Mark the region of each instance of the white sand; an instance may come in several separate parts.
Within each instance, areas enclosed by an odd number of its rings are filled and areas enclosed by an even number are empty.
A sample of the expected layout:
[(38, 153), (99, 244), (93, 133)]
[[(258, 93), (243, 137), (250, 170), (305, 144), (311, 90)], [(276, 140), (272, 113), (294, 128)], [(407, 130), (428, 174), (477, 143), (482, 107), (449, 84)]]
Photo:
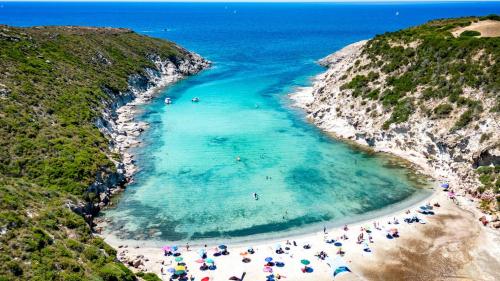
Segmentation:
[[(365, 263), (375, 263), (380, 262), (374, 255), (378, 250), (393, 247), (397, 247), (399, 238), (389, 240), (385, 236), (388, 230), (395, 227), (399, 230), (401, 237), (415, 236), (416, 229), (428, 227), (434, 220), (434, 216), (426, 216), (415, 212), (419, 206), (427, 202), (438, 202), (443, 206), (433, 209), (438, 213), (445, 213), (453, 205), (444, 192), (435, 192), (431, 197), (410, 208), (413, 212), (408, 215), (401, 211), (375, 219), (349, 225), (349, 230), (345, 232), (342, 228), (328, 229), (326, 236), (322, 231), (299, 237), (290, 237), (289, 242), (296, 241), (298, 246), (286, 245), (286, 239), (272, 240), (261, 242), (257, 245), (228, 245), (230, 254), (226, 256), (213, 257), (214, 249), (217, 245), (208, 245), (208, 256), (214, 259), (217, 266), (216, 270), (203, 272), (199, 270), (200, 264), (195, 261), (199, 259), (199, 249), (205, 247), (190, 247), (190, 251), (186, 251), (185, 245), (181, 245), (181, 252), (189, 270), (188, 275), (193, 275), (198, 280), (206, 276), (210, 277), (210, 280), (227, 280), (232, 276), (241, 276), (243, 272), (246, 272), (245, 280), (264, 280), (269, 273), (263, 272), (266, 257), (271, 257), (276, 260), (285, 262), (285, 266), (281, 268), (273, 267), (274, 272), (287, 277), (285, 280), (331, 280), (332, 269), (328, 264), (328, 258), (322, 261), (314, 255), (324, 250), (332, 260), (336, 260), (338, 248), (325, 242), (325, 238), (338, 240), (343, 243), (342, 249), (345, 253), (343, 259), (352, 270), (354, 274), (347, 274), (336, 279), (341, 280), (363, 280), (357, 267)], [(125, 248), (118, 248), (124, 241), (116, 240), (112, 237), (104, 237), (108, 243), (118, 249), (118, 256), (122, 259), (132, 260), (136, 257), (142, 255), (148, 260), (139, 269), (156, 273), (160, 276), (161, 268), (167, 269), (176, 265), (173, 256), (166, 257), (160, 248), (143, 247), (129, 245)], [(364, 243), (357, 244), (357, 238), (361, 231), (361, 226), (371, 229), (374, 243), (368, 242), (368, 233), (364, 233), (365, 240), (371, 249), (373, 253), (364, 253), (363, 248)], [(307, 259), (311, 262), (310, 266), (315, 270), (311, 273), (302, 273), (300, 259)], [(409, 225), (403, 221), (405, 217), (414, 216), (425, 219), (427, 224), (414, 223)], [(240, 253), (246, 252), (248, 246), (252, 246), (257, 253), (247, 255), (252, 261), (246, 264), (241, 261), (243, 257)], [(275, 253), (276, 244), (280, 244), (284, 248), (290, 246), (290, 250), (280, 255)], [(399, 225), (387, 224), (395, 218), (399, 220)], [(378, 222), (382, 230), (375, 229), (373, 223)], [(348, 236), (349, 240), (339, 240), (344, 233)], [(304, 244), (310, 244), (312, 249), (303, 249)], [(170, 274), (165, 274), (163, 279), (168, 280)], [(163, 267), (162, 262), (166, 263)]]

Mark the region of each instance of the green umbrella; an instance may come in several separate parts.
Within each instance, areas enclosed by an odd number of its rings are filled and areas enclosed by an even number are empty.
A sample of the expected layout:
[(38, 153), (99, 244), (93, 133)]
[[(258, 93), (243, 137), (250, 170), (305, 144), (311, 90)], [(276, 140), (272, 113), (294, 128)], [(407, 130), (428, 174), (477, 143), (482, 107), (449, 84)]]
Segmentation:
[(176, 262), (180, 262), (184, 259), (183, 258), (179, 256), (180, 257), (176, 257), (175, 260)]
[(185, 271), (181, 270), (177, 270), (179, 271), (175, 271), (175, 275), (181, 275), (185, 273)]
[(309, 265), (310, 263), (310, 261), (306, 259), (302, 259), (301, 262), (303, 265)]

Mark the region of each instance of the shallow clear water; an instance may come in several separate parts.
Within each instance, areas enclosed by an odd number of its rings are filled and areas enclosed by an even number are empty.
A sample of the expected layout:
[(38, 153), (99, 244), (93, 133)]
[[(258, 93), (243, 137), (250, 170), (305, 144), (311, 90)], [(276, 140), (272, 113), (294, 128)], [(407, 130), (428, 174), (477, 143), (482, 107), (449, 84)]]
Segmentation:
[[(408, 204), (426, 196), (427, 192), (417, 188), (423, 185), (414, 179), (410, 171), (392, 163), (388, 157), (367, 154), (328, 137), (304, 120), (304, 114), (290, 106), (286, 96), (294, 87), (308, 84), (308, 78), (323, 70), (313, 62), (347, 44), (384, 32), (422, 23), (429, 19), (465, 15), (499, 13), (500, 7), (498, 3), (393, 4), (134, 4), (119, 5), (110, 3), (42, 4), (4, 3), (0, 13), (0, 22), (14, 25), (75, 24), (128, 27), (151, 36), (171, 39), (209, 58), (215, 63), (213, 68), (169, 88), (154, 102), (145, 106), (139, 119), (149, 122), (152, 126), (142, 137), (145, 145), (135, 150), (140, 171), (115, 208), (104, 213), (113, 220), (109, 230), (122, 238), (176, 240), (246, 236), (280, 231), (297, 232), (306, 228), (360, 219), (369, 212), (393, 208), (396, 203)], [(173, 99), (173, 105), (165, 106), (162, 99), (167, 96)], [(191, 97), (200, 97), (201, 103), (191, 103)], [(259, 193), (259, 200), (253, 200), (252, 192)]]

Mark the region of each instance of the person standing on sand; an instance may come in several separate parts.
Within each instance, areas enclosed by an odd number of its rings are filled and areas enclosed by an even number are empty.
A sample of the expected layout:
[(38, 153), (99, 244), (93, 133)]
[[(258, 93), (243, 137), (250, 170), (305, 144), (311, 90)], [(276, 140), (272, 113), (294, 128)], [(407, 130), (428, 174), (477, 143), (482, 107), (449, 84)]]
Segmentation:
[(325, 235), (326, 234), (327, 234), (326, 230), (326, 226), (324, 226), (323, 230)]
[(186, 251), (189, 251), (189, 243), (186, 243)]

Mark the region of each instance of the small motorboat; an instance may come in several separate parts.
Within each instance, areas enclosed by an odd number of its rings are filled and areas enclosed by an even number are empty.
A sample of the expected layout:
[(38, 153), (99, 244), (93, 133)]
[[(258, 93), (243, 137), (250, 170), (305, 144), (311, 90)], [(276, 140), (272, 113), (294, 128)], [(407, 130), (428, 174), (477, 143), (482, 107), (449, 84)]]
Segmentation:
[(201, 100), (197, 97), (194, 97), (194, 99), (193, 97), (191, 101), (194, 102), (198, 102)]
[(171, 98), (167, 97), (167, 99), (166, 97), (164, 101), (165, 103), (166, 104), (172, 104), (172, 102)]

